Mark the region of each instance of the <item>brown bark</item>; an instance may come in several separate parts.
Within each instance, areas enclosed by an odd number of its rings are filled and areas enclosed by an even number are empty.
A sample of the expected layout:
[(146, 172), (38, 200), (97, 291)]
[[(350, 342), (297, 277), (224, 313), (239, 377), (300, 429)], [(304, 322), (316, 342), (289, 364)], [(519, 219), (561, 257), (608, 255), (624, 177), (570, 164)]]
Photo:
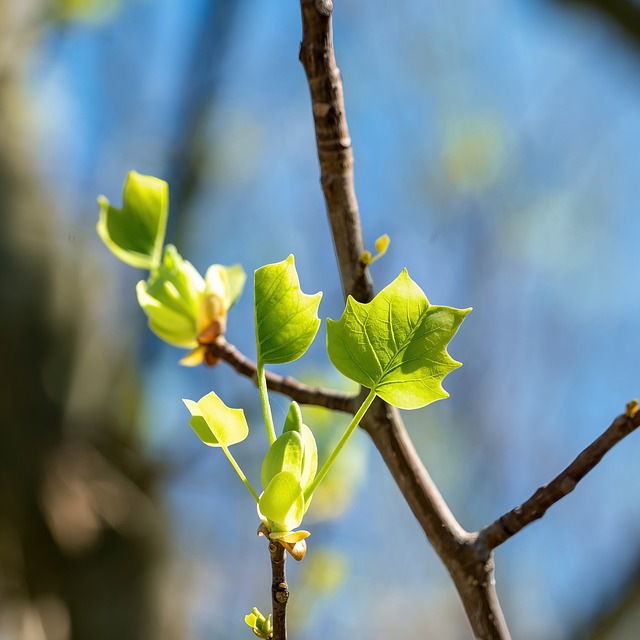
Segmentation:
[(273, 640), (286, 640), (287, 636), (286, 615), (286, 611), (289, 595), (285, 574), (286, 558), (285, 548), (280, 544), (271, 541), (269, 545), (269, 552), (271, 557), (272, 575), (272, 614)]
[[(333, 8), (331, 0), (301, 0), (303, 38), (300, 49), (300, 59), (306, 72), (311, 96), (322, 185), (345, 295), (350, 294), (360, 301), (369, 301), (373, 296), (373, 287), (367, 269), (363, 269), (360, 260), (364, 247), (353, 179), (353, 157), (346, 119), (341, 77), (337, 66), (333, 49), (331, 17)], [(475, 537), (462, 529), (443, 500), (416, 452), (403, 424), (398, 411), (379, 400), (367, 413), (362, 424), (378, 449), (428, 539), (448, 569), (457, 588), (476, 638), (507, 639), (509, 635), (495, 592), (492, 557), (481, 558), (472, 543)]]
[(353, 154), (346, 118), (341, 76), (334, 55), (331, 24), (332, 0), (301, 0), (302, 24), (303, 35), (299, 56), (307, 75), (311, 95), (322, 187), (345, 295), (352, 295), (357, 301), (368, 302), (373, 296), (373, 286), (367, 269), (361, 268), (360, 261), (364, 248), (353, 178)]
[[(284, 394), (301, 404), (319, 406), (333, 410), (354, 414), (358, 407), (358, 397), (342, 392), (320, 387), (313, 387), (305, 384), (289, 376), (282, 376), (270, 372), (266, 372), (267, 387), (271, 390)], [(217, 359), (222, 359), (234, 368), (237, 372), (251, 378), (257, 386), (257, 365), (220, 336), (209, 348), (210, 353)]]
[(492, 550), (513, 536), (529, 524), (542, 517), (551, 506), (573, 491), (577, 485), (601, 460), (614, 446), (640, 426), (640, 414), (635, 403), (630, 402), (626, 413), (617, 417), (603, 434), (578, 455), (574, 461), (549, 483), (539, 488), (526, 502), (506, 513), (478, 533), (477, 545), (480, 550)]

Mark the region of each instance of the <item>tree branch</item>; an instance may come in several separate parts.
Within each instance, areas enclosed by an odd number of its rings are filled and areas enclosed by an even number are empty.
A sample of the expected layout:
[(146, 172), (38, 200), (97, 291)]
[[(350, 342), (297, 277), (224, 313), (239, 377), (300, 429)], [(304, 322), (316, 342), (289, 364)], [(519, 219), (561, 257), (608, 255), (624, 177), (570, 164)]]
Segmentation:
[[(286, 395), (301, 404), (318, 406), (333, 410), (354, 414), (358, 407), (358, 396), (334, 390), (307, 385), (289, 376), (284, 377), (274, 373), (267, 371), (266, 375), (267, 385), (270, 390)], [(239, 373), (252, 379), (257, 386), (257, 369), (255, 363), (238, 351), (236, 347), (227, 342), (223, 337), (218, 337), (215, 343), (209, 346), (208, 350), (215, 359), (221, 359), (228, 363)]]
[(475, 535), (465, 531), (455, 519), (418, 455), (396, 408), (378, 399), (367, 413), (361, 425), (371, 438), (430, 543), (448, 570), (457, 589), (476, 639), (508, 640), (510, 636), (499, 602), (495, 587), (493, 558), (491, 554), (480, 555), (475, 546)]
[(272, 575), (272, 584), (271, 588), (272, 596), (272, 612), (273, 640), (287, 640), (286, 611), (289, 595), (285, 572), (286, 556), (284, 547), (271, 540), (268, 546), (271, 559)]
[(485, 553), (494, 549), (516, 534), (525, 527), (543, 516), (550, 507), (574, 490), (576, 486), (601, 460), (610, 449), (640, 426), (640, 413), (637, 409), (637, 403), (630, 402), (626, 413), (617, 417), (604, 433), (578, 455), (570, 465), (548, 484), (541, 487), (523, 504), (506, 513), (479, 532), (476, 544), (479, 550)]
[(300, 47), (299, 58), (305, 70), (310, 88), (319, 162), (321, 170), (321, 182), (345, 295), (352, 295), (357, 301), (368, 302), (373, 296), (373, 288), (368, 268), (361, 268), (360, 260), (364, 247), (353, 177), (353, 153), (346, 119), (341, 76), (334, 55), (331, 21), (333, 6), (332, 0), (301, 0), (302, 28), (303, 35)]
[[(300, 0), (303, 34), (299, 56), (306, 73), (311, 95), (322, 186), (345, 295), (350, 294), (359, 301), (366, 302), (373, 298), (373, 288), (368, 269), (363, 269), (360, 260), (364, 247), (353, 179), (353, 157), (346, 119), (341, 78), (333, 50), (331, 18), (332, 0)], [(475, 536), (462, 529), (443, 500), (416, 452), (403, 424), (398, 411), (379, 400), (368, 411), (361, 425), (369, 434), (427, 537), (447, 568), (457, 588), (476, 638), (507, 640), (510, 636), (498, 601), (493, 578), (493, 557), (481, 558), (474, 545)]]

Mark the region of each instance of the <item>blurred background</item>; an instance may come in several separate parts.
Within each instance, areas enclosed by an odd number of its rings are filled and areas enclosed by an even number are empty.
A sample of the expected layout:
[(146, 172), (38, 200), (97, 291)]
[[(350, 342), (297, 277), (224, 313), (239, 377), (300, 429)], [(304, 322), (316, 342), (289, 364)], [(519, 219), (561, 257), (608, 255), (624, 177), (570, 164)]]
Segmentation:
[[(144, 274), (120, 264), (99, 241), (95, 229), (99, 193), (118, 206), (127, 170), (165, 178), (170, 184), (171, 206), (168, 239), (203, 272), (210, 263), (242, 263), (246, 272), (294, 253), (304, 291), (324, 291), (321, 316), (339, 318), (342, 295), (322, 202), (307, 84), (297, 57), (300, 31), (298, 2), (259, 4), (245, 0), (1, 0), (0, 5), (0, 521), (0, 640), (223, 640), (252, 637), (242, 618), (255, 606), (268, 612), (270, 568), (251, 499), (220, 452), (203, 446), (191, 431), (181, 397), (198, 398), (213, 388), (231, 406), (244, 406), (255, 434), (235, 449), (244, 469), (256, 469), (266, 447), (256, 389), (225, 366), (190, 370), (177, 365), (182, 352), (163, 344), (147, 330), (133, 291)], [(335, 1), (335, 40), (356, 159), (356, 181), (367, 248), (385, 232), (393, 243), (372, 271), (379, 290), (405, 266), (434, 303), (474, 308), (449, 350), (465, 364), (444, 382), (452, 398), (404, 416), (426, 465), (463, 526), (474, 531), (524, 499), (563, 468), (638, 394), (639, 238), (640, 102), (640, 5), (632, 0), (543, 0)], [(312, 536), (304, 563), (289, 562), (291, 636), (301, 638), (469, 638), (455, 590), (365, 435), (358, 434), (310, 512)], [(640, 442), (633, 436), (608, 456), (571, 496), (496, 552), (498, 590), (515, 639), (636, 639), (640, 609)], [(320, 337), (307, 357), (279, 370), (312, 382), (349, 389), (328, 363)], [(230, 316), (227, 339), (254, 358), (251, 286)], [(348, 418), (305, 409), (305, 419), (325, 444), (337, 440)], [(275, 422), (283, 422), (289, 401), (273, 395)]]

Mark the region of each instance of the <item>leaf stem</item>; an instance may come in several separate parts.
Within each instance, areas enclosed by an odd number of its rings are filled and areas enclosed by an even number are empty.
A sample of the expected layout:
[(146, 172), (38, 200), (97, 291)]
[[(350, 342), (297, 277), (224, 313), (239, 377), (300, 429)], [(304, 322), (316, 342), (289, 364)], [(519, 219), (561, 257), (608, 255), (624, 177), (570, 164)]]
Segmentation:
[(251, 484), (246, 477), (239, 466), (227, 447), (223, 445), (221, 447), (228, 459), (239, 476), (257, 503), (259, 502), (259, 496), (253, 488)]
[(311, 484), (307, 488), (304, 493), (305, 503), (309, 500), (320, 483), (329, 470), (335, 460), (373, 402), (376, 396), (376, 392), (372, 389), (369, 393), (349, 424), (343, 435), (330, 455), (327, 459)]
[(276, 438), (275, 430), (271, 411), (269, 401), (265, 371), (264, 366), (259, 360), (257, 366), (257, 374), (258, 384), (261, 400), (262, 407), (269, 445), (272, 445)]

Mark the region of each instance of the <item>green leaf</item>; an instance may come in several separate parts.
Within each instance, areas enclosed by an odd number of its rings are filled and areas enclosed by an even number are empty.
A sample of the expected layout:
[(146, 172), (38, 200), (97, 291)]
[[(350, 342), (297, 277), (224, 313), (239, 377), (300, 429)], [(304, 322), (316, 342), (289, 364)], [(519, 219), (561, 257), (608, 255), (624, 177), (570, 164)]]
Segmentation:
[(170, 344), (181, 347), (194, 348), (198, 343), (197, 339), (198, 335), (197, 321), (205, 284), (204, 280), (190, 262), (183, 260), (173, 245), (166, 245), (163, 262), (151, 275), (147, 281), (138, 282), (136, 290), (139, 303), (149, 320), (149, 326), (154, 333)]
[(303, 459), (303, 441), (300, 433), (293, 431), (289, 431), (280, 435), (270, 447), (264, 459), (261, 470), (261, 479), (262, 485), (265, 489), (275, 475), (282, 471), (287, 471), (295, 475), (299, 482), (300, 479)]
[(227, 284), (228, 308), (231, 308), (237, 301), (240, 297), (242, 293), (246, 279), (246, 275), (244, 270), (241, 265), (238, 264), (227, 267), (226, 266)]
[(424, 293), (404, 269), (400, 275), (368, 304), (362, 304), (349, 297), (343, 316), (337, 321), (327, 320), (327, 346), (330, 359), (336, 368), (347, 377), (372, 390), (385, 401), (402, 409), (415, 409), (448, 396), (441, 383), (445, 376), (460, 365), (448, 355), (446, 347), (470, 309), (463, 310), (442, 306), (430, 305)]
[(303, 493), (297, 477), (289, 471), (282, 471), (273, 477), (260, 498), (259, 505), (259, 510), (262, 515), (269, 520), (272, 526), (270, 528), (272, 532), (285, 531), (290, 531), (298, 526), (302, 520), (305, 511)]
[(123, 191), (123, 206), (121, 210), (112, 206), (104, 195), (99, 197), (100, 212), (96, 231), (109, 249), (120, 259), (131, 266), (152, 271), (159, 267), (166, 229), (168, 210), (168, 186), (166, 182), (150, 176), (144, 176), (132, 171), (128, 174)]
[(209, 446), (217, 446), (228, 447), (245, 439), (248, 434), (248, 426), (242, 409), (229, 408), (213, 391), (196, 402), (184, 398), (183, 401), (193, 416), (189, 423), (200, 439)]
[(302, 416), (300, 408), (297, 402), (293, 401), (292, 400), (289, 410), (287, 414), (283, 428), (283, 433), (290, 431), (296, 431), (301, 433), (302, 421)]
[[(304, 491), (314, 478), (317, 470), (318, 460), (318, 453), (315, 438), (310, 428), (302, 422), (302, 417), (299, 405), (294, 400), (290, 406), (283, 428), (283, 435), (288, 432), (298, 432), (302, 438), (302, 461), (300, 473), (300, 485)], [(310, 501), (305, 506), (305, 510), (309, 507)]]
[(320, 323), (317, 312), (322, 293), (311, 295), (304, 294), (300, 288), (298, 276), (295, 268), (293, 254), (285, 260), (275, 264), (267, 265), (256, 270), (254, 279), (257, 356), (259, 365), (287, 363), (297, 359), (308, 349), (318, 330)]

